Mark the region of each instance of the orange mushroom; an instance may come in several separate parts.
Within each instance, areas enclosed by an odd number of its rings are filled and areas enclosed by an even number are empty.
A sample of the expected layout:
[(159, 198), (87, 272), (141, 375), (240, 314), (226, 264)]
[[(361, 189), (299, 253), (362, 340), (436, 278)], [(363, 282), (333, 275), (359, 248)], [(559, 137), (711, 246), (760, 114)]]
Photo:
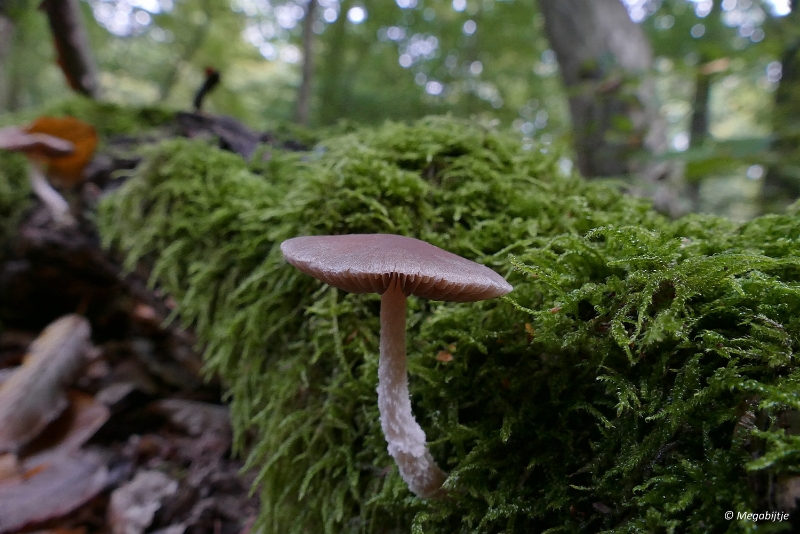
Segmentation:
[(65, 199), (49, 184), (48, 179), (58, 187), (71, 188), (81, 184), (84, 178), (83, 172), (86, 165), (91, 159), (97, 144), (97, 134), (92, 126), (72, 117), (57, 118), (53, 117), (41, 117), (28, 127), (9, 127), (0, 129), (0, 149), (24, 153), (32, 163), (29, 174), (32, 189), (47, 207), (58, 224), (74, 225), (75, 221), (69, 212), (69, 206)]
[(26, 133), (34, 134), (39, 133), (48, 135), (71, 142), (75, 148), (72, 153), (66, 156), (44, 157), (37, 155), (31, 157), (40, 161), (45, 165), (44, 172), (54, 186), (69, 188), (81, 184), (84, 178), (83, 171), (93, 155), (97, 144), (98, 138), (94, 127), (73, 117), (49, 117), (45, 116), (38, 119), (25, 129)]

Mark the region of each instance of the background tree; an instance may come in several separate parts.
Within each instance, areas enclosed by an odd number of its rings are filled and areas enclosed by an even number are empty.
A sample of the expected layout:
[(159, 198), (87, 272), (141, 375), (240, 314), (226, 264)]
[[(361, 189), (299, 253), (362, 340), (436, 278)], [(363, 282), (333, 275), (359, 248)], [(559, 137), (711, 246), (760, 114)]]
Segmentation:
[[(780, 47), (775, 48), (780, 36), (772, 29), (773, 23), (783, 19), (769, 16), (776, 8), (775, 3), (744, 0), (700, 1), (666, 0), (662, 2), (646, 2), (638, 14), (638, 19), (650, 38), (655, 54), (660, 87), (659, 96), (668, 121), (668, 136), (671, 140), (672, 156), (685, 161), (684, 172), (692, 211), (726, 210), (738, 218), (754, 215), (757, 193), (768, 157), (766, 151), (771, 106), (769, 97), (763, 97), (775, 88), (767, 72)], [(745, 196), (749, 207), (742, 204)]]
[(633, 22), (620, 0), (540, 0), (548, 37), (558, 59), (562, 79), (568, 91), (577, 164), (582, 174), (589, 178), (639, 174), (647, 183), (656, 184), (669, 183), (668, 187), (659, 187), (655, 196), (658, 207), (676, 214), (679, 209), (671, 168), (667, 163), (635, 158), (640, 149), (654, 155), (667, 151), (665, 125), (656, 103), (654, 85), (650, 73), (653, 62), (652, 50), (642, 28)]
[(783, 42), (780, 58), (780, 78), (774, 99), (773, 127), (774, 131), (772, 144), (773, 158), (766, 173), (763, 190), (763, 200), (766, 210), (779, 209), (800, 196), (800, 119), (800, 13), (798, 0), (791, 0), (792, 12), (775, 26)]
[(79, 0), (43, 0), (40, 7), (46, 14), (52, 34), (57, 53), (57, 61), (64, 73), (71, 88), (79, 93), (92, 98), (97, 98), (100, 92), (99, 83), (97, 77), (97, 69), (82, 16)]
[[(254, 128), (263, 129), (297, 119), (298, 101), (303, 101), (309, 127), (334, 124), (343, 119), (356, 123), (374, 123), (389, 119), (406, 120), (437, 113), (471, 116), (512, 126), (530, 147), (545, 149), (554, 143), (563, 151), (575, 142), (575, 156), (565, 151), (564, 170), (574, 161), (584, 174), (630, 178), (647, 194), (672, 191), (673, 183), (656, 180), (670, 167), (685, 171), (696, 209), (720, 211), (741, 218), (753, 215), (761, 183), (774, 181), (773, 167), (791, 181), (793, 162), (780, 154), (777, 140), (771, 152), (773, 92), (778, 86), (781, 58), (796, 37), (784, 0), (611, 0), (530, 3), (520, 0), (451, 0), (443, 3), (420, 0), (318, 0), (314, 14), (306, 18), (307, 0), (79, 0), (105, 99), (126, 104), (188, 109), (208, 66), (222, 71), (222, 83), (204, 104), (204, 110), (240, 118)], [(68, 97), (72, 92), (59, 68), (45, 14), (34, 0), (8, 0), (1, 5), (15, 32), (4, 32), (0, 111), (30, 109)], [(600, 40), (578, 69), (561, 69), (548, 37), (564, 36), (562, 55), (579, 57), (587, 42), (604, 31), (610, 40), (606, 49)], [(582, 115), (593, 126), (580, 135), (570, 128), (570, 110), (586, 94)], [(304, 32), (307, 44), (313, 39), (314, 85), (303, 84)], [(781, 111), (774, 124), (791, 147), (789, 114)], [(582, 76), (576, 86), (564, 82), (568, 72)], [(785, 73), (780, 94), (789, 89), (789, 75)], [(551, 20), (560, 13), (563, 19), (561, 28)], [(638, 54), (644, 61), (626, 59)]]

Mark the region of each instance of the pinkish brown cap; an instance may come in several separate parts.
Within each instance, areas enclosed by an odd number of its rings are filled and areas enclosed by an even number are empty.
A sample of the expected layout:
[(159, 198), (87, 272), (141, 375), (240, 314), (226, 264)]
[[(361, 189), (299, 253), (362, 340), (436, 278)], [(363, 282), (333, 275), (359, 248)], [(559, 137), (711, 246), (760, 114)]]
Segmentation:
[(406, 296), (414, 295), (434, 300), (461, 302), (472, 302), (506, 295), (513, 287), (500, 275), (486, 267), (417, 239), (391, 234), (353, 234), (349, 235), (296, 237), (285, 241), (280, 246), (286, 261), (301, 271), (337, 288), (354, 293), (374, 292), (382, 295), (389, 287), (392, 280), (397, 277)]
[(32, 156), (55, 157), (68, 155), (73, 153), (74, 149), (74, 145), (69, 141), (50, 135), (42, 133), (30, 133), (21, 128), (12, 126), (0, 129), (0, 149), (24, 153)]

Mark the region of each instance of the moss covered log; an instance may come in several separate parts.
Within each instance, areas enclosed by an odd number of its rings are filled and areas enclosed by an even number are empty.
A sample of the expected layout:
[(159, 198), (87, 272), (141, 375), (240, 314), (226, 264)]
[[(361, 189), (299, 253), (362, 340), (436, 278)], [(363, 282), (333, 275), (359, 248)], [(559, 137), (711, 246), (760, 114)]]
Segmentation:
[[(106, 243), (125, 250), (129, 266), (143, 259), (153, 265), (153, 281), (175, 296), (181, 320), (194, 326), (204, 346), (209, 372), (219, 372), (229, 388), (238, 449), (247, 454), (263, 502), (259, 525), (267, 532), (611, 532), (736, 531), (790, 529), (790, 523), (760, 525), (723, 519), (726, 510), (767, 511), (793, 505), (788, 489), (800, 470), (800, 430), (795, 423), (800, 405), (800, 216), (797, 209), (739, 225), (708, 215), (669, 221), (613, 187), (559, 174), (556, 155), (475, 123), (435, 117), (409, 126), (394, 123), (327, 138), (309, 153), (263, 152), (253, 164), (197, 141), (168, 141), (152, 149), (123, 187), (101, 204), (98, 221)], [(280, 242), (304, 234), (377, 233), (407, 234), (484, 264), (506, 276), (516, 289), (507, 297), (470, 305), (409, 299), (408, 346), (412, 403), (436, 461), (451, 474), (445, 484), (451, 499), (424, 502), (409, 493), (387, 452), (376, 408), (379, 296), (342, 293), (296, 271), (281, 259)]]

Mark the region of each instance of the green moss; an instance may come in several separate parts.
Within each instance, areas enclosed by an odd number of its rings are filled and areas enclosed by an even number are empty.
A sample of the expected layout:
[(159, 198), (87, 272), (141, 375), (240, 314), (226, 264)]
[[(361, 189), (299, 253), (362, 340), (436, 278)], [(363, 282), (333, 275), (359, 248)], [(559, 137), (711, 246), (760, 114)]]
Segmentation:
[(28, 180), (27, 161), (23, 155), (0, 151), (0, 261), (4, 255), (3, 249), (13, 235), (22, 216), (30, 205), (29, 198), (30, 189)]
[(154, 107), (130, 107), (107, 102), (101, 102), (80, 96), (76, 96), (43, 108), (27, 110), (21, 113), (6, 115), (0, 121), (0, 125), (23, 124), (30, 122), (40, 116), (71, 116), (93, 125), (96, 129), (101, 138), (112, 135), (127, 134), (136, 134), (162, 125), (171, 121), (174, 117), (174, 112), (164, 108)]
[[(724, 510), (770, 510), (753, 480), (797, 473), (800, 444), (778, 426), (782, 416), (800, 408), (800, 375), (794, 359), (800, 344), (800, 219), (795, 212), (762, 218), (740, 226), (720, 218), (694, 216), (672, 223), (612, 188), (557, 174), (555, 152), (523, 149), (515, 139), (474, 123), (432, 117), (409, 126), (392, 123), (324, 139), (313, 152), (302, 154), (275, 152), (253, 172), (240, 158), (193, 141), (170, 141), (152, 149), (132, 178), (100, 207), (99, 222), (105, 240), (127, 251), (129, 265), (144, 257), (154, 264), (154, 281), (176, 296), (182, 321), (194, 325), (205, 348), (209, 371), (220, 372), (229, 387), (238, 451), (244, 451), (244, 433), (254, 428), (257, 439), (246, 452), (263, 501), (260, 523), (266, 532), (516, 532), (749, 530), (753, 525), (725, 521)], [(408, 340), (413, 408), (439, 464), (450, 472), (450, 499), (429, 503), (411, 496), (398, 476), (380, 431), (376, 403), (379, 297), (344, 293), (327, 287), (284, 264), (279, 242), (297, 235), (382, 232), (414, 236), (495, 268), (516, 287), (508, 297), (470, 305), (409, 300)], [(435, 359), (442, 349), (454, 355), (449, 364)]]

